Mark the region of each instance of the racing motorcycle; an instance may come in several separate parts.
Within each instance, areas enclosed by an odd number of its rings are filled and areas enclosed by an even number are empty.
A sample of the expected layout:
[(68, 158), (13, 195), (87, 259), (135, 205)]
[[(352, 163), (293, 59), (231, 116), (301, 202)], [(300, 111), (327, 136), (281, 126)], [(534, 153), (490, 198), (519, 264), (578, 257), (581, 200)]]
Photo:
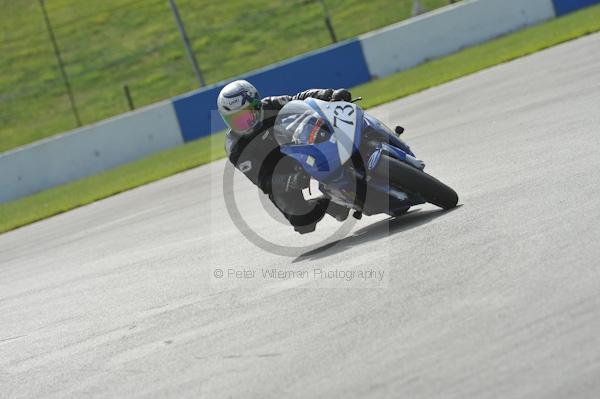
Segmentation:
[(352, 209), (354, 218), (360, 219), (363, 215), (386, 214), (395, 217), (406, 213), (410, 207), (428, 202), (444, 209), (456, 207), (458, 200), (458, 194), (451, 188), (424, 172), (425, 165), (399, 137), (403, 130), (400, 126), (394, 132), (379, 120), (367, 114), (355, 103), (360, 97), (350, 102), (341, 101), (331, 102), (310, 98), (302, 101), (298, 100), (289, 102), (279, 112), (274, 127), (274, 134), (282, 153), (296, 160), (311, 178), (311, 188), (305, 196), (323, 197), (348, 210), (340, 220), (345, 220)]

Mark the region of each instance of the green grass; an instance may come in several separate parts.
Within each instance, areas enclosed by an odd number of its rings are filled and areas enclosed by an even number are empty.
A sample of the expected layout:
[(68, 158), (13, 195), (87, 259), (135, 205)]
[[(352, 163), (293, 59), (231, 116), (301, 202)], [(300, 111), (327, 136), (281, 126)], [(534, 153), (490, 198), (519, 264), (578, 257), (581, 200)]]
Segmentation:
[[(88, 124), (128, 110), (122, 86), (128, 84), (137, 107), (180, 94), (198, 87), (175, 25), (167, 0), (112, 0), (92, 1), (70, 0), (46, 0), (48, 13), (71, 80), (75, 98), (83, 123)], [(320, 4), (314, 0), (230, 0), (217, 2), (209, 0), (176, 0), (206, 81), (212, 83), (330, 44)], [(40, 9), (38, 0), (0, 0), (0, 143), (0, 152), (76, 127)], [(326, 0), (339, 39), (345, 39), (409, 17), (412, 0)], [(428, 10), (447, 4), (449, 0), (420, 0)]]
[[(600, 30), (600, 5), (591, 8), (470, 48), (444, 58), (426, 63), (415, 68), (354, 88), (353, 94), (366, 98), (362, 105), (366, 108), (408, 95), (488, 67), (520, 57), (540, 50)], [(147, 157), (143, 159), (105, 172), (100, 174), (60, 186), (8, 203), (0, 204), (0, 233), (109, 196), (126, 190), (220, 158), (224, 155), (223, 146), (223, 134), (219, 134)]]
[(224, 134), (220, 133), (177, 147), (154, 154), (141, 159), (98, 174), (46, 190), (11, 202), (0, 204), (0, 233), (34, 222), (127, 190), (174, 174), (223, 157), (224, 153)]

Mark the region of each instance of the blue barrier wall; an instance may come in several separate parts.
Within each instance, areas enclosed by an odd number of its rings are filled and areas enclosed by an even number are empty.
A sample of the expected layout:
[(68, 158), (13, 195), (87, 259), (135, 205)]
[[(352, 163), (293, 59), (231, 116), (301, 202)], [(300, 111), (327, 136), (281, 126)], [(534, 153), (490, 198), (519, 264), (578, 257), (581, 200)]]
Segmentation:
[(600, 0), (553, 0), (556, 13), (557, 17), (577, 10), (586, 7), (596, 4), (600, 4)]
[[(262, 96), (289, 94), (312, 88), (338, 87), (350, 87), (370, 81), (370, 75), (361, 46), (358, 40), (353, 40), (303, 55), (239, 77), (248, 80), (257, 87)], [(219, 92), (227, 82), (222, 82), (216, 85), (177, 97), (173, 101), (178, 121), (184, 141), (194, 140), (225, 128), (224, 124), (220, 118), (215, 116), (216, 99)]]

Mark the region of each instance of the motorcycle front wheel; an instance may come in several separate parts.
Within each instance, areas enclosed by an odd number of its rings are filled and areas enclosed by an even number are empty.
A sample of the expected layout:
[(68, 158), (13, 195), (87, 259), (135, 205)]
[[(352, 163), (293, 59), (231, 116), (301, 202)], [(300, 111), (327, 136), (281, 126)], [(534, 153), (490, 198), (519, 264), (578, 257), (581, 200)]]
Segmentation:
[(372, 177), (378, 179), (388, 182), (390, 186), (402, 191), (418, 195), (425, 201), (435, 205), (444, 209), (450, 209), (456, 207), (458, 200), (458, 195), (453, 189), (428, 174), (398, 160), (383, 154), (377, 166), (371, 173)]

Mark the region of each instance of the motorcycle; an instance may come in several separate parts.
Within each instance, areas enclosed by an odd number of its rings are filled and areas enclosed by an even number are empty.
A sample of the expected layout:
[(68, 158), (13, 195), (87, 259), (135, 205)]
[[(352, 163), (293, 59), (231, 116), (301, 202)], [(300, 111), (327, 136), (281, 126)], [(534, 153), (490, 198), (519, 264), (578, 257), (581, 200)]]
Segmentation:
[[(395, 132), (375, 118), (367, 114), (354, 102), (361, 98), (348, 102), (342, 101), (328, 102), (310, 98), (302, 101), (298, 100), (289, 102), (280, 111), (274, 125), (274, 135), (283, 154), (296, 160), (311, 178), (312, 191), (347, 210), (345, 216), (337, 219), (343, 222), (352, 210), (355, 218), (360, 219), (363, 215), (373, 215), (383, 213), (396, 217), (406, 213), (410, 207), (428, 202), (444, 209), (451, 209), (457, 205), (458, 195), (453, 189), (423, 171), (425, 166), (399, 137), (404, 129), (398, 127)], [(298, 230), (301, 234), (315, 230), (314, 226), (304, 231)]]

